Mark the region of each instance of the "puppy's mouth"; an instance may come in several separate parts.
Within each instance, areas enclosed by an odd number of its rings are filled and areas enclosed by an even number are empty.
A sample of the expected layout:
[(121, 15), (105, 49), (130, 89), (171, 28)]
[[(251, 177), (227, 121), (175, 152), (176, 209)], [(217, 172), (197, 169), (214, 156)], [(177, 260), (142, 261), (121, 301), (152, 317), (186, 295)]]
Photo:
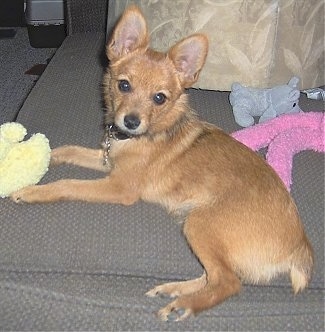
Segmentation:
[(114, 123), (109, 125), (109, 129), (110, 135), (113, 139), (118, 141), (119, 140), (123, 140), (130, 139), (134, 137), (134, 135), (125, 131), (121, 129), (115, 124)]
[(106, 126), (105, 130), (109, 133), (109, 137), (110, 137), (117, 141), (130, 139), (135, 138), (137, 138), (143, 135), (143, 133), (139, 133), (130, 131), (124, 128), (122, 128), (115, 123), (108, 123)]

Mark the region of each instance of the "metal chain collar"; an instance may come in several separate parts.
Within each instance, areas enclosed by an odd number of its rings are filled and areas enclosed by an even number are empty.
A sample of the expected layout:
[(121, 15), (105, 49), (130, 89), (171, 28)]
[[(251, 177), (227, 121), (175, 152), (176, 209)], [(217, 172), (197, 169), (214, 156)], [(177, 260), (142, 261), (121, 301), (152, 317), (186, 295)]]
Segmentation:
[(112, 137), (111, 128), (112, 124), (106, 124), (104, 130), (104, 134), (102, 142), (103, 154), (103, 165), (106, 166), (108, 165), (109, 159), (109, 155), (111, 147), (111, 143), (110, 141), (113, 136)]

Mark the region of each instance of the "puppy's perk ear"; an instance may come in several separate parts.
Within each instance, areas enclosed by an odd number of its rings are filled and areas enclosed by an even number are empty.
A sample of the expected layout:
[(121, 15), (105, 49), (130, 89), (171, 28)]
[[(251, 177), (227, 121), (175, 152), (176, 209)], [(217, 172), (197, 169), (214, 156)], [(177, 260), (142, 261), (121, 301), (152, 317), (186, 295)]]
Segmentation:
[(118, 22), (114, 30), (110, 41), (107, 47), (107, 55), (110, 60), (114, 61), (139, 48), (148, 48), (149, 38), (146, 22), (144, 17), (138, 7), (132, 5), (127, 8), (122, 16)]
[(195, 34), (182, 40), (175, 45), (170, 49), (168, 53), (168, 57), (172, 60), (176, 68), (179, 73), (181, 82), (183, 87), (187, 88), (193, 85), (197, 81), (200, 72), (205, 62), (208, 51), (208, 40), (206, 36), (202, 34)]

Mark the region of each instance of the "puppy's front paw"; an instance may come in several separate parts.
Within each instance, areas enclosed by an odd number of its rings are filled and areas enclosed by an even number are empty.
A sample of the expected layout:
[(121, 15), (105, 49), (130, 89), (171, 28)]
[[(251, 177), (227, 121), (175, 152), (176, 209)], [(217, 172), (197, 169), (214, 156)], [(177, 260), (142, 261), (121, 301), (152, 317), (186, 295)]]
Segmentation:
[(51, 152), (51, 156), (50, 165), (53, 166), (59, 165), (63, 163), (65, 163), (69, 156), (69, 147), (65, 146), (61, 147), (59, 147), (52, 150)]
[(30, 203), (37, 202), (39, 197), (37, 186), (29, 186), (15, 192), (10, 196), (12, 200), (16, 203), (24, 203), (22, 202)]

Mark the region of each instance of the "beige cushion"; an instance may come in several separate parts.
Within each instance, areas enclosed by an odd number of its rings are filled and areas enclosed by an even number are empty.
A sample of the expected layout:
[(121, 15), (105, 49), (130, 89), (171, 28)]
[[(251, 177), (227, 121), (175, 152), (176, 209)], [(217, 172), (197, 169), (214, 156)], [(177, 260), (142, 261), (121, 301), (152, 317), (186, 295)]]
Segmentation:
[(207, 62), (195, 87), (204, 89), (219, 90), (230, 90), (232, 82), (239, 82), (245, 85), (263, 88), (287, 83), (292, 76), (297, 76), (301, 78), (300, 89), (316, 87), (325, 84), (324, 73), (324, 0), (289, 0), (267, 1), (231, 0), (179, 0), (175, 1), (165, 0), (110, 0), (108, 15), (108, 27), (111, 28), (116, 20), (128, 4), (135, 3), (140, 6), (147, 19), (153, 47), (160, 50), (165, 50), (179, 39), (195, 32), (202, 32), (208, 35), (210, 42), (210, 48)]

